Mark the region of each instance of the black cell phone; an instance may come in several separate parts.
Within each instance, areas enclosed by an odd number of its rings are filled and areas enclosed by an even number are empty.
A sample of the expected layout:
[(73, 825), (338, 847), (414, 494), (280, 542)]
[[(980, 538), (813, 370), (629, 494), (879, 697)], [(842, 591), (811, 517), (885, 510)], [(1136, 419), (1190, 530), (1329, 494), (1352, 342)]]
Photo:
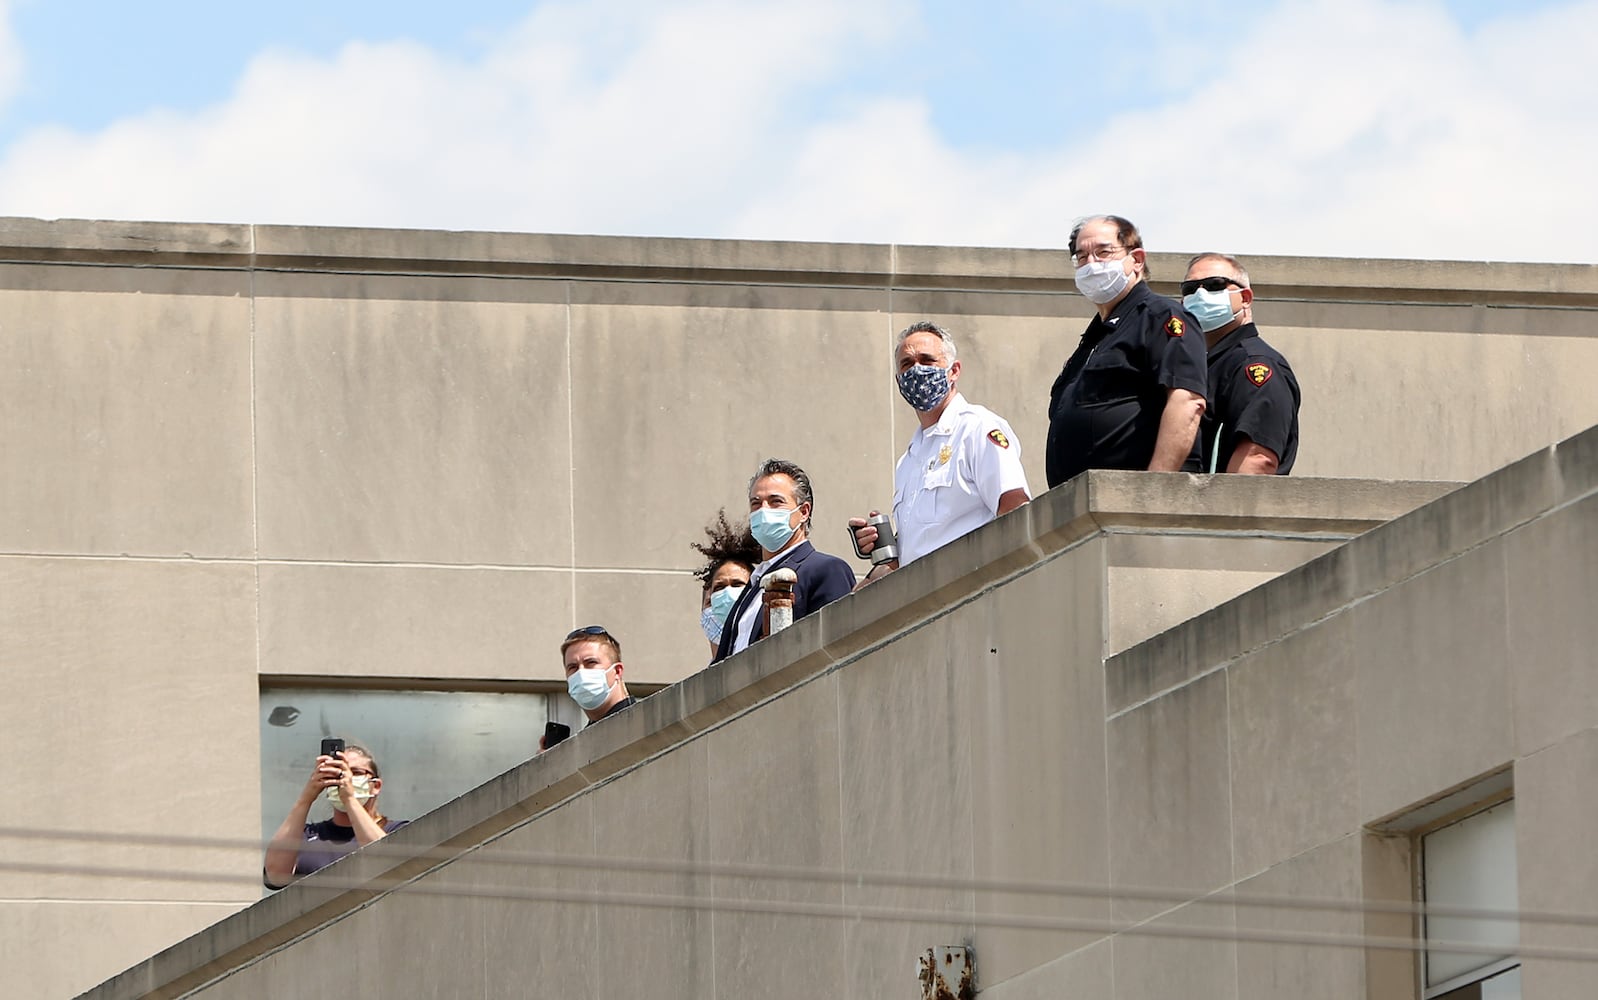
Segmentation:
[(342, 753), (345, 748), (345, 741), (341, 738), (326, 738), (321, 741), (321, 746), (320, 755), (332, 757)]
[(564, 724), (552, 721), (547, 721), (544, 736), (544, 746), (545, 750), (551, 749), (571, 735), (571, 728)]

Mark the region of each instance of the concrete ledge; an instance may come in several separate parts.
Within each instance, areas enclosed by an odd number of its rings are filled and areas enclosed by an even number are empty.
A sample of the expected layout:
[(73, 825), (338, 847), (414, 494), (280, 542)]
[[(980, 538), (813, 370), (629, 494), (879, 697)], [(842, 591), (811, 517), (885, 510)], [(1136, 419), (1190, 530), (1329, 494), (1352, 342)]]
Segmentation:
[[(153, 957), (84, 995), (95, 999), (177, 996), (341, 917), (394, 888), (683, 743), (835, 668), (839, 663), (919, 627), (947, 610), (1069, 552), (1074, 546), (1110, 531), (1258, 534), (1355, 535), (1383, 519), (1453, 489), (1452, 484), (1220, 477), (1094, 471), (819, 612), (723, 663), (704, 669), (433, 811), (371, 848), (358, 852)], [(1201, 629), (1176, 629), (1158, 638), (1174, 647), (1146, 643), (1113, 660), (1111, 691), (1121, 704), (1131, 691), (1180, 680), (1181, 669), (1205, 662), (1188, 651), (1227, 641), (1253, 641), (1234, 614), (1210, 613)], [(1182, 652), (1171, 672), (1150, 671), (1127, 663), (1164, 663), (1170, 649)], [(1333, 576), (1327, 592), (1340, 594), (1356, 583)], [(1324, 570), (1308, 576), (1320, 587)], [(1585, 447), (1598, 448), (1597, 430)]]
[[(0, 217), (0, 262), (242, 268), (300, 271), (567, 278), (572, 279), (787, 284), (926, 289), (994, 290), (1075, 294), (1070, 262), (1064, 250), (664, 238), (126, 221), (50, 220)], [(1247, 260), (1255, 286), (1273, 299), (1590, 307), (1598, 305), (1598, 265), (1250, 256)], [(1173, 295), (1190, 253), (1150, 253), (1155, 291)]]
[(0, 262), (65, 262), (112, 263), (122, 266), (157, 265), (246, 268), (250, 265), (251, 233), (248, 225), (165, 223), (73, 220), (52, 221), (0, 216)]
[(1092, 472), (1089, 505), (1102, 527), (1175, 528), (1185, 530), (1351, 536), (1392, 520), (1457, 488), (1460, 484), (1443, 482), (1234, 476), (1166, 473)]

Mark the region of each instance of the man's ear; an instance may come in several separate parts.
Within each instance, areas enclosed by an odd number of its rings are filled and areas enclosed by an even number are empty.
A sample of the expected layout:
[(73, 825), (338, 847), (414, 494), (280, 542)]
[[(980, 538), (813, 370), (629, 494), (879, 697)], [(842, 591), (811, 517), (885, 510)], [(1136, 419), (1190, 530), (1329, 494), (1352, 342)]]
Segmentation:
[(616, 661), (611, 667), (615, 670), (617, 681), (620, 682), (624, 672), (624, 666), (621, 661)]
[(956, 360), (950, 365), (949, 372), (949, 377), (951, 381), (957, 379), (962, 369), (962, 361)]

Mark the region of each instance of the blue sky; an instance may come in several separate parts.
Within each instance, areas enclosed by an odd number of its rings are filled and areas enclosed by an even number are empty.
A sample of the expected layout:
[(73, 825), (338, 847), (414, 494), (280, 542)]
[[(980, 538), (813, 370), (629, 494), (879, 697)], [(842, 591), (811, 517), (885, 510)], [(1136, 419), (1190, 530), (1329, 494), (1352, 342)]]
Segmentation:
[[(1597, 149), (1585, 65), (1598, 44), (1598, 1), (1491, 4), (1477, 0), (1240, 0), (956, 3), (939, 0), (652, 0), (286, 3), (270, 8), (210, 3), (0, 0), (0, 214), (10, 215), (1057, 247), (1075, 216), (1111, 210), (1133, 217), (1156, 249), (1403, 257), (1598, 262), (1598, 208), (1588, 180)], [(1515, 211), (1555, 220), (1533, 239), (1500, 237), (1494, 224)]]

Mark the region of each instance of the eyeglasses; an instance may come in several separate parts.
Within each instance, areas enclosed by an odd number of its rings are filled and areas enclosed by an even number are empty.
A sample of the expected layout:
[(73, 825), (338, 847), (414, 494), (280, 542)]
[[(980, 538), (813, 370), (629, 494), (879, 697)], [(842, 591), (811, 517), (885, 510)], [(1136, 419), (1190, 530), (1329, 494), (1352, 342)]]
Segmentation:
[(376, 774), (372, 771), (365, 769), (351, 767), (350, 771), (353, 776), (358, 777), (364, 776), (369, 778), (376, 777)]
[(1228, 286), (1235, 286), (1240, 289), (1244, 287), (1241, 282), (1233, 278), (1224, 276), (1213, 276), (1199, 279), (1184, 280), (1181, 284), (1181, 295), (1187, 296), (1192, 294), (1201, 288), (1212, 293), (1226, 290)]
[(1092, 261), (1107, 261), (1130, 252), (1130, 249), (1116, 244), (1105, 244), (1091, 250), (1081, 250), (1071, 256), (1076, 266), (1083, 266)]
[(608, 630), (604, 626), (598, 625), (591, 625), (575, 629), (566, 636), (566, 642), (585, 635), (592, 636), (609, 636)]

